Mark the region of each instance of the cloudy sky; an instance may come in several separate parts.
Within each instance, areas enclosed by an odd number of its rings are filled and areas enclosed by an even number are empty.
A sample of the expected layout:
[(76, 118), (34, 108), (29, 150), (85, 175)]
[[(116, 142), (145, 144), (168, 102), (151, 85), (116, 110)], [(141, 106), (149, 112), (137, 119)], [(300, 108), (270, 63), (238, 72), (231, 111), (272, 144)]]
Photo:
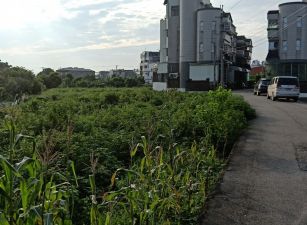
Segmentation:
[[(56, 69), (63, 67), (74, 66), (88, 68), (98, 71), (112, 69), (117, 65), (121, 68), (138, 68), (139, 58), (140, 53), (145, 50), (159, 50), (159, 20), (165, 16), (164, 0), (0, 0), (1, 5), (0, 22), (0, 59), (14, 65), (22, 66), (37, 72), (43, 67), (50, 67)], [(253, 58), (263, 60), (266, 55), (267, 48), (266, 37), (266, 12), (270, 9), (277, 9), (277, 5), (287, 1), (273, 0), (211, 0), (214, 6), (224, 5), (224, 9), (231, 12), (238, 32), (252, 38), (255, 46)]]

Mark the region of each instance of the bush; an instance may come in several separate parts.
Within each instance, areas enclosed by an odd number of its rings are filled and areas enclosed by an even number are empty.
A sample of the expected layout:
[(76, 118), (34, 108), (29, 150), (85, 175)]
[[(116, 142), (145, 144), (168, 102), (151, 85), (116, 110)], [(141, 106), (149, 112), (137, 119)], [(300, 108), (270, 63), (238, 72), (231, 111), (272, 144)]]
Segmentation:
[[(108, 218), (112, 220), (111, 224), (127, 224), (127, 220), (144, 221), (152, 221), (156, 220), (156, 224), (169, 221), (170, 224), (189, 224), (187, 220), (194, 221), (208, 193), (214, 185), (222, 168), (223, 161), (235, 140), (247, 125), (247, 120), (254, 117), (254, 112), (242, 98), (234, 96), (231, 92), (223, 89), (207, 93), (155, 92), (147, 88), (123, 88), (117, 89), (107, 88), (101, 89), (93, 88), (89, 89), (81, 88), (68, 89), (60, 88), (46, 91), (40, 96), (34, 96), (17, 107), (17, 111), (13, 113), (7, 110), (0, 114), (2, 125), (0, 132), (0, 141), (3, 145), (0, 154), (6, 155), (8, 133), (3, 122), (4, 116), (9, 112), (14, 115), (17, 130), (35, 137), (39, 146), (43, 146), (45, 133), (52, 133), (52, 145), (60, 156), (52, 169), (66, 170), (70, 159), (75, 162), (79, 185), (79, 194), (74, 211), (83, 214), (73, 213), (73, 224), (79, 225), (88, 224), (98, 219)], [(21, 160), (25, 154), (30, 157), (32, 146), (30, 142), (26, 142), (19, 146), (15, 154), (16, 158)], [(110, 188), (111, 175), (118, 169), (115, 175), (117, 182)], [(128, 207), (134, 211), (133, 215), (124, 210)], [(73, 180), (73, 176), (68, 173), (67, 177), (69, 181)], [(126, 198), (134, 198), (128, 203)], [(104, 199), (98, 198), (106, 193)], [(152, 207), (152, 211), (145, 211)], [(89, 175), (91, 181), (89, 186)], [(150, 205), (155, 202), (159, 204)], [(159, 190), (164, 190), (162, 194)]]

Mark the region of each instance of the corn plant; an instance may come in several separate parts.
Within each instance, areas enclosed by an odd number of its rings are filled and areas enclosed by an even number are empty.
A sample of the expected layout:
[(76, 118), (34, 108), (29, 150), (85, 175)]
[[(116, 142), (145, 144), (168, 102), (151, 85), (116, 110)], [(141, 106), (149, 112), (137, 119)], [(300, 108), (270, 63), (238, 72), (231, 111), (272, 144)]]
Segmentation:
[[(205, 201), (206, 196), (212, 186), (216, 181), (217, 174), (222, 170), (222, 163), (216, 158), (214, 149), (199, 149), (195, 143), (190, 149), (184, 150), (175, 145), (166, 150), (161, 147), (150, 149), (147, 140), (143, 136), (143, 142), (137, 145), (131, 152), (132, 165), (130, 169), (119, 169), (113, 174), (111, 182), (114, 190), (105, 194), (103, 205), (108, 206), (103, 209), (107, 211), (106, 218), (106, 223), (111, 224), (146, 224), (150, 225), (161, 224), (195, 224)], [(133, 160), (139, 150), (142, 150), (143, 158), (140, 160)]]
[[(0, 225), (50, 225), (54, 224), (59, 225), (71, 225), (70, 210), (68, 202), (72, 192), (73, 188), (60, 173), (48, 174), (48, 163), (56, 159), (56, 154), (51, 154), (47, 151), (40, 153), (36, 152), (34, 139), (28, 136), (20, 135), (16, 135), (16, 129), (14, 119), (8, 116), (6, 122), (10, 135), (9, 157), (0, 156)], [(21, 161), (17, 161), (14, 157), (14, 153), (17, 145), (24, 137), (33, 141), (33, 158), (25, 157)]]

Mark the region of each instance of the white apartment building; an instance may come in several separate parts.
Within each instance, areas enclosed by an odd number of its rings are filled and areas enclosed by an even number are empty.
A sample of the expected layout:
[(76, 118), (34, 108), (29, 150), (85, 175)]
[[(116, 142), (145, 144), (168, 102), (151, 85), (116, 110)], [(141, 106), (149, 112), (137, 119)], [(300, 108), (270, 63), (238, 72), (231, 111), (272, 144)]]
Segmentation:
[(140, 58), (141, 56), (140, 70), (141, 76), (143, 76), (146, 84), (152, 84), (153, 80), (154, 73), (156, 73), (158, 64), (160, 61), (160, 53), (158, 52), (144, 51), (143, 53), (142, 51)]

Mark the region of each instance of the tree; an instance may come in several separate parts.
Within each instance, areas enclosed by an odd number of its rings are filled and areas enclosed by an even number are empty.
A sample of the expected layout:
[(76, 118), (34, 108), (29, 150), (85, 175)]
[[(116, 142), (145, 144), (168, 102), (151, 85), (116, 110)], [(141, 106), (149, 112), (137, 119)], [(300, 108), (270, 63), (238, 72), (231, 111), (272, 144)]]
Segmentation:
[(42, 85), (41, 84), (36, 78), (32, 71), (26, 69), (21, 67), (10, 67), (0, 72), (0, 87), (2, 87), (2, 91), (1, 98), (7, 100), (11, 100), (15, 99), (16, 96), (20, 96), (24, 94), (37, 94), (41, 93), (42, 89)]
[(47, 89), (56, 88), (60, 86), (62, 82), (62, 80), (58, 73), (53, 70), (54, 69), (48, 68), (44, 68), (41, 72), (37, 74), (37, 78), (44, 84)]
[(46, 87), (47, 89), (56, 88), (60, 86), (62, 82), (62, 80), (58, 74), (59, 73), (54, 72), (52, 73), (46, 77), (45, 78), (43, 81), (43, 83)]

